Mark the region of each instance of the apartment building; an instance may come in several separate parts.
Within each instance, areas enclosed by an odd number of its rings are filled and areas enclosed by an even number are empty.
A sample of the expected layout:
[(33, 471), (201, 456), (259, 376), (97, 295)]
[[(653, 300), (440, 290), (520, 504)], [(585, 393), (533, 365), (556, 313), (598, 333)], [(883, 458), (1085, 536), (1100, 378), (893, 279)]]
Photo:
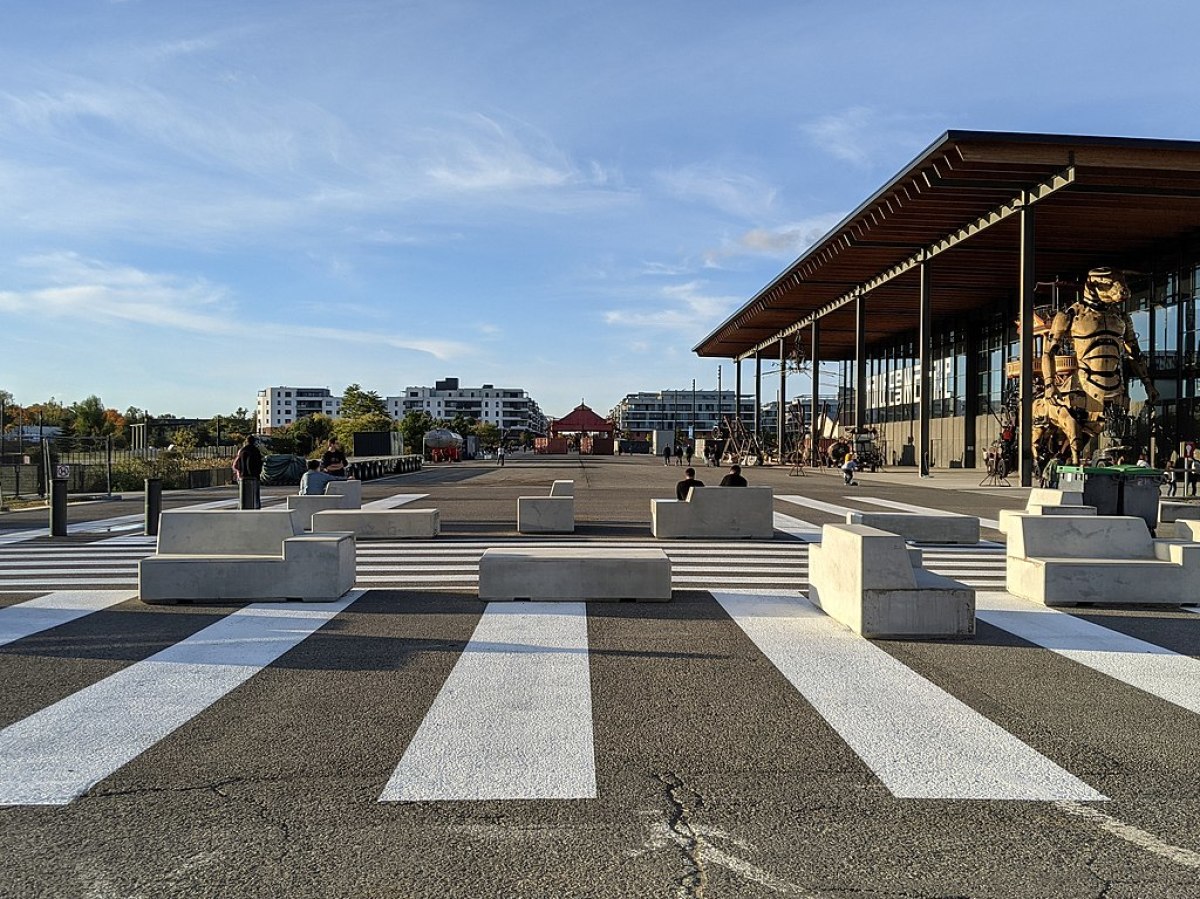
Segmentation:
[(289, 425), (302, 418), (318, 413), (337, 418), (340, 414), (341, 396), (333, 394), (329, 388), (280, 386), (266, 388), (258, 391), (256, 407), (257, 431), (268, 435), (274, 428)]
[(435, 418), (449, 420), (461, 414), (481, 422), (490, 423), (504, 430), (520, 430), (543, 435), (546, 429), (546, 418), (539, 406), (523, 389), (484, 384), (478, 387), (461, 387), (458, 378), (446, 378), (436, 381), (434, 387), (414, 386), (407, 387), (402, 396), (390, 396), (386, 398), (389, 415), (398, 420), (411, 411), (425, 411)]

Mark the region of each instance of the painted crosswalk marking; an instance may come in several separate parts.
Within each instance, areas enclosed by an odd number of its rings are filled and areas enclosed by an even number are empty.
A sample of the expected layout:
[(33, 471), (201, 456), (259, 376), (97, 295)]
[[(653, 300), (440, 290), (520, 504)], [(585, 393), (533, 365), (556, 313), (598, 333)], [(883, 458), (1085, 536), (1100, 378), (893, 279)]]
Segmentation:
[[(891, 500), (865, 496), (854, 496), (855, 500), (865, 503), (899, 511), (910, 512), (919, 514), (947, 516), (957, 514), (938, 509)], [(994, 530), (999, 530), (999, 520), (980, 517), (979, 521), (982, 526)]]
[(74, 620), (129, 600), (136, 594), (131, 591), (60, 591), (0, 609), (0, 646), (25, 638), (33, 634), (60, 626)]
[(597, 796), (585, 603), (490, 603), (471, 638), (380, 796), (380, 801), (517, 799), (583, 799)]
[(820, 541), (821, 528), (813, 523), (778, 512), (773, 512), (773, 525), (775, 530), (788, 534), (809, 543)]
[(65, 805), (170, 734), (299, 643), (353, 603), (362, 593), (356, 590), (334, 603), (310, 605), (257, 604), (245, 607), (185, 639), (7, 727), (0, 731), (0, 805)]
[(799, 597), (714, 592), (714, 597), (746, 634), (897, 798), (1102, 801), (1103, 795), (870, 642), (854, 634)]
[(775, 499), (802, 506), (821, 512), (832, 515), (844, 521), (847, 513), (860, 510), (839, 504), (831, 503), (801, 495), (776, 495)]
[(1122, 682), (1193, 712), (1200, 713), (1200, 660), (1178, 653), (1051, 608), (1023, 600), (1003, 592), (977, 593), (977, 618), (1001, 629)]

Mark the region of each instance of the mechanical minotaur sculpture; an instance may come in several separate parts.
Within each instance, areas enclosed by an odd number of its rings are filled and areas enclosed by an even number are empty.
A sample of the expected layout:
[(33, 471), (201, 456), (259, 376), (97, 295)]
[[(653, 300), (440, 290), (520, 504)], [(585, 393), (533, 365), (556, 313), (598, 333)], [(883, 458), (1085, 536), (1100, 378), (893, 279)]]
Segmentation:
[(1114, 406), (1127, 411), (1129, 402), (1122, 366), (1127, 357), (1131, 371), (1145, 384), (1150, 404), (1157, 399), (1130, 317), (1120, 306), (1131, 295), (1122, 272), (1100, 267), (1089, 272), (1080, 300), (1055, 315), (1044, 343), (1040, 369), (1045, 391), (1033, 404), (1033, 445), (1039, 466), (1069, 450), (1071, 464), (1078, 464), (1085, 449), (1106, 427), (1106, 412)]

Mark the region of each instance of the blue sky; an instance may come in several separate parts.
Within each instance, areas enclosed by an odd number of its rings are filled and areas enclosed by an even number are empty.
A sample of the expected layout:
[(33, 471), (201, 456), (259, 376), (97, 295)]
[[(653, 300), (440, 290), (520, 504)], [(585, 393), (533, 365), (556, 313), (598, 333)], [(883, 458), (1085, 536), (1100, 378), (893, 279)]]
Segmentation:
[[(24, 403), (99, 394), (109, 407), (147, 407), (152, 414), (207, 415), (252, 405), (257, 389), (270, 385), (363, 386), (387, 395), (443, 377), (526, 388), (550, 415), (563, 415), (581, 400), (604, 413), (629, 391), (717, 386), (717, 361), (695, 358), (690, 348), (946, 129), (987, 129), (1195, 139), (1200, 8), (1187, 3), (965, 2), (571, 2), (172, 0), (0, 1), (0, 385)], [(805, 379), (789, 378), (790, 393), (805, 391)]]

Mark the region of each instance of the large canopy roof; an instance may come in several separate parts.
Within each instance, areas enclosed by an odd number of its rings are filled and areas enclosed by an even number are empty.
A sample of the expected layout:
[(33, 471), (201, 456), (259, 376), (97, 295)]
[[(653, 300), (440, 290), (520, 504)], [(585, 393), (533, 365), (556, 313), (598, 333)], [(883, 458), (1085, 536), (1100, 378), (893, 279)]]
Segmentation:
[(856, 297), (865, 294), (867, 344), (918, 327), (919, 263), (927, 260), (934, 318), (966, 312), (1016, 294), (1019, 274), (1019, 212), (1025, 205), (1036, 210), (1035, 271), (1039, 282), (1080, 275), (1099, 265), (1128, 268), (1144, 264), (1148, 252), (1200, 231), (1200, 142), (989, 132), (948, 131), (694, 348), (700, 356), (739, 358), (778, 352), (778, 346), (820, 317), (820, 354), (827, 361), (854, 357)]

